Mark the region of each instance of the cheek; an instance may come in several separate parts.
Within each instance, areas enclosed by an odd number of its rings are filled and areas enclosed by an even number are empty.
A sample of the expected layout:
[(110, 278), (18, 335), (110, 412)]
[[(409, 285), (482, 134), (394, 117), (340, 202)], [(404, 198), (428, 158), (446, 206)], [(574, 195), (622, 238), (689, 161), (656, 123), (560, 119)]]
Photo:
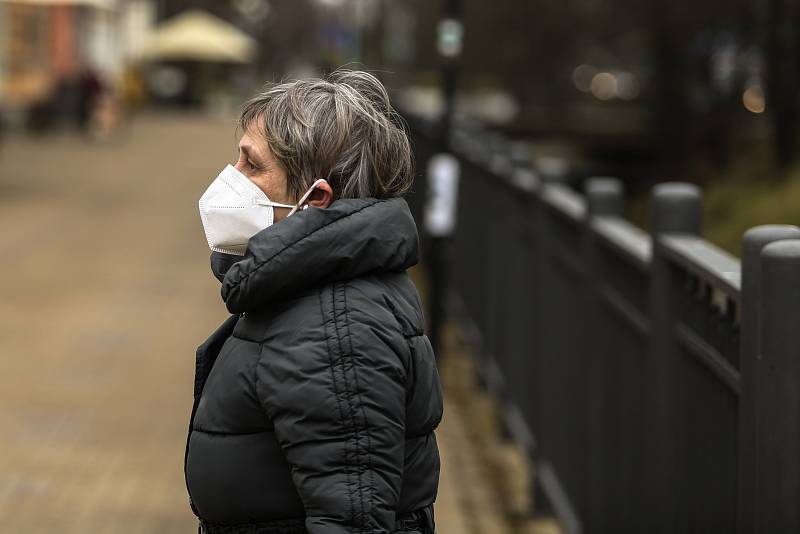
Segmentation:
[(288, 196), (286, 177), (283, 173), (261, 171), (257, 173), (251, 173), (248, 177), (273, 201), (284, 203), (291, 203), (292, 199)]
[(281, 202), (286, 203), (291, 203), (294, 199), (290, 197), (288, 190), (287, 176), (285, 172), (281, 170), (274, 170), (268, 175), (269, 186), (274, 195), (281, 197)]

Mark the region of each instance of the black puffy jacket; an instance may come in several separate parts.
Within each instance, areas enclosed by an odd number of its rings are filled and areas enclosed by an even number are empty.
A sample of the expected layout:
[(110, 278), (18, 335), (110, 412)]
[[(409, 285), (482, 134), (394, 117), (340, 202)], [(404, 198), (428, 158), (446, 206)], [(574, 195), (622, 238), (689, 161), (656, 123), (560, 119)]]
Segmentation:
[(195, 397), (186, 452), (185, 473), (192, 507), (207, 532), (308, 533), (312, 534), (381, 533), (418, 530), (419, 517), (431, 514), (438, 486), (439, 458), (434, 431), (442, 417), (442, 394), (431, 345), (423, 332), (423, 319), (418, 293), (405, 271), (417, 262), (418, 242), (415, 224), (404, 200), (351, 199), (335, 201), (329, 208), (304, 210), (254, 235), (243, 258), (212, 253), (212, 267), (222, 282), (222, 296), (232, 316), (198, 349)]

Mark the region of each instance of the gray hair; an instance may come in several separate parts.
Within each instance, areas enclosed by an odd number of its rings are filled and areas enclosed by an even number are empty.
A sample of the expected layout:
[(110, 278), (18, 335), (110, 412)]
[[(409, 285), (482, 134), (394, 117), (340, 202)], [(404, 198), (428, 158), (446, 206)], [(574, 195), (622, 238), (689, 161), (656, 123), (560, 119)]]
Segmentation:
[(365, 197), (388, 198), (398, 196), (410, 189), (414, 173), (411, 148), (402, 120), (392, 107), (386, 89), (374, 75), (365, 72), (339, 69), (322, 79), (298, 80), (269, 87), (245, 103), (238, 125), (246, 131), (252, 128), (265, 138), (274, 156), (287, 172), (289, 193), (296, 198), (317, 179), (324, 178), (329, 182), (336, 198), (361, 198)]

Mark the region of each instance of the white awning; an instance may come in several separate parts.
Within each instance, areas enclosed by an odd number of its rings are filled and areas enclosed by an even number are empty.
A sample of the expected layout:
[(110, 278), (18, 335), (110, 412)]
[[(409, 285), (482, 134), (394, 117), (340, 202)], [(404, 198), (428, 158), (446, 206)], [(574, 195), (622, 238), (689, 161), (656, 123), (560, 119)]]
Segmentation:
[(160, 25), (146, 41), (142, 51), (142, 60), (187, 60), (217, 62), (247, 63), (253, 59), (256, 48), (256, 41), (251, 37), (231, 24), (202, 10), (192, 9), (179, 14)]

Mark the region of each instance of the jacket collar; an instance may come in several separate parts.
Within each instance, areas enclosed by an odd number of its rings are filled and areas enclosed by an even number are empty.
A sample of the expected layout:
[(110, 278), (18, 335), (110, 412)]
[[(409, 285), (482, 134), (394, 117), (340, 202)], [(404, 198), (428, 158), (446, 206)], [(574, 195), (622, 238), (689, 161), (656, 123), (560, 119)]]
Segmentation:
[(245, 257), (213, 253), (211, 259), (213, 272), (222, 282), (222, 297), (231, 313), (248, 312), (257, 309), (270, 301), (288, 297), (306, 288), (381, 272), (402, 271), (416, 264), (418, 259), (418, 238), (415, 224), (406, 202), (401, 198), (382, 200), (368, 198), (338, 200), (325, 209), (311, 208), (297, 213), (288, 218), (261, 231), (251, 238)]

